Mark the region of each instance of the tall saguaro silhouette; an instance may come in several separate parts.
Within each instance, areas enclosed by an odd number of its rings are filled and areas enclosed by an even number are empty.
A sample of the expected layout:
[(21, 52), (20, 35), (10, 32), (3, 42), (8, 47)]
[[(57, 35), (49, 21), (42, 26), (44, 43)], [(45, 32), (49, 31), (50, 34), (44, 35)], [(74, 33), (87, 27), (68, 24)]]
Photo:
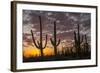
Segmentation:
[(81, 45), (83, 41), (83, 34), (81, 38), (80, 31), (80, 27), (78, 23), (77, 25), (77, 34), (74, 30), (74, 38), (76, 51), (78, 56), (79, 56), (81, 49)]
[(32, 38), (33, 42), (36, 47), (36, 48), (40, 49), (41, 53), (41, 57), (43, 57), (43, 49), (45, 49), (47, 44), (47, 35), (46, 33), (46, 38), (44, 46), (43, 45), (42, 31), (42, 25), (41, 20), (41, 16), (39, 16), (40, 28), (40, 41), (37, 41), (36, 43), (33, 32), (31, 29)]
[(56, 32), (56, 22), (54, 22), (54, 31), (53, 38), (54, 36), (53, 40), (51, 37), (50, 39), (51, 43), (54, 47), (54, 51), (56, 57), (57, 55), (57, 47), (60, 43), (60, 38), (57, 43)]
[(87, 36), (85, 34), (85, 39), (84, 48), (85, 52), (88, 52), (89, 50), (89, 45), (87, 40)]

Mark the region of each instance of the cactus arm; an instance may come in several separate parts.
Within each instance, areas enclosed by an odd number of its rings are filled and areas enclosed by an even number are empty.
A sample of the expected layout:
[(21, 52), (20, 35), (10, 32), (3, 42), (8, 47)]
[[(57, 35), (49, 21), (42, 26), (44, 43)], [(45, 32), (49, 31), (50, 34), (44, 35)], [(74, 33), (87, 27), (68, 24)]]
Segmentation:
[(40, 46), (42, 50), (42, 27), (41, 16), (39, 16), (40, 28)]
[(85, 34), (85, 39), (87, 43), (87, 38)]
[(32, 38), (33, 42), (37, 49), (38, 48), (39, 48), (35, 41), (34, 36), (32, 31), (31, 29)]
[(77, 44), (76, 32), (74, 30), (74, 39)]
[(37, 41), (38, 46), (40, 49), (40, 43), (41, 42)]
[(60, 43), (60, 39), (59, 39), (57, 44), (56, 45), (57, 47)]
[(54, 45), (54, 43), (52, 39), (53, 38), (50, 38), (51, 44)]
[(77, 40), (79, 46), (81, 42), (80, 41), (80, 27), (78, 23), (77, 26), (78, 24), (77, 31)]
[(80, 41), (81, 44), (83, 41), (83, 34), (82, 37)]
[(56, 46), (56, 41), (57, 43), (56, 38), (56, 20), (54, 23), (54, 43), (55, 41), (54, 45)]
[(46, 37), (45, 44), (43, 48), (46, 48), (47, 42), (47, 34)]

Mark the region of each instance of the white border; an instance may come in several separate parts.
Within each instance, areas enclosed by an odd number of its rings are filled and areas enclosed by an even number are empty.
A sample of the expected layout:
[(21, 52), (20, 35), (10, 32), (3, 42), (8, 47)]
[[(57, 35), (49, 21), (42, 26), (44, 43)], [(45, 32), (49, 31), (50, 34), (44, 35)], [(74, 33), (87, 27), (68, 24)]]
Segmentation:
[[(34, 68), (32, 69), (41, 68), (45, 68), (58, 67), (62, 67), (75, 66), (90, 65), (95, 65), (96, 63), (96, 44), (95, 46), (96, 42), (96, 35), (95, 37), (96, 33), (96, 13), (95, 15), (96, 11), (96, 10), (92, 8), (88, 8), (76, 7), (69, 7), (65, 6), (67, 7), (59, 6), (52, 6), (46, 5), (48, 6), (44, 5), (46, 6), (42, 5), (36, 5), (32, 4), (34, 5), (22, 4), (17, 4), (17, 69), (30, 69)], [(60, 61), (44, 62), (37, 62), (27, 63), (23, 63), (22, 58), (23, 60), (22, 56), (23, 58), (22, 53), (22, 11), (23, 9), (32, 10), (40, 10), (49, 11), (47, 10), (51, 11), (55, 11), (68, 12), (78, 12), (87, 13), (91, 13), (91, 43), (92, 41), (91, 46), (92, 49), (91, 50), (91, 60), (76, 60), (70, 61), (72, 60), (68, 61)]]

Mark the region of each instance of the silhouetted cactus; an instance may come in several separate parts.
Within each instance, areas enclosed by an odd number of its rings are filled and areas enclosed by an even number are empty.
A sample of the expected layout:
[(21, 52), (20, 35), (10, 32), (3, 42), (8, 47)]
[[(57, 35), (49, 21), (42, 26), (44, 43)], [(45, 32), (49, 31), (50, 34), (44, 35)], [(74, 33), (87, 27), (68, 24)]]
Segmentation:
[(40, 41), (36, 41), (38, 42), (36, 43), (33, 33), (32, 29), (31, 31), (32, 37), (33, 42), (36, 47), (36, 48), (40, 49), (42, 58), (43, 56), (43, 49), (46, 48), (47, 42), (47, 34), (46, 36), (45, 45), (43, 46), (42, 33), (42, 25), (41, 20), (41, 16), (39, 16), (40, 26)]
[(60, 43), (60, 38), (57, 43), (56, 32), (56, 22), (54, 22), (54, 39), (50, 38), (51, 43), (54, 47), (54, 52), (57, 57), (57, 47)]
[(87, 36), (85, 34), (85, 39), (84, 48), (85, 52), (88, 52), (89, 49), (89, 45), (87, 41)]
[(80, 31), (80, 27), (78, 23), (77, 28), (77, 34), (74, 30), (74, 38), (76, 51), (77, 55), (79, 56), (81, 49), (81, 45), (83, 41), (83, 34), (81, 38)]

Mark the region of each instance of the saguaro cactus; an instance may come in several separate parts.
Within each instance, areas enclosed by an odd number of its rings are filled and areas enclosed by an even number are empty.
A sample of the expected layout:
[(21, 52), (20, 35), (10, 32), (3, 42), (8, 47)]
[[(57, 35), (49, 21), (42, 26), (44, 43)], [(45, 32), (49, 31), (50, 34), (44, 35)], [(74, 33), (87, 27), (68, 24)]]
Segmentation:
[(89, 48), (89, 45), (87, 41), (87, 36), (85, 34), (85, 41), (84, 46), (85, 52), (88, 52)]
[(81, 38), (80, 31), (80, 27), (78, 23), (77, 25), (77, 34), (74, 30), (74, 38), (76, 51), (78, 56), (79, 56), (79, 54), (81, 50), (81, 44), (83, 41), (83, 34)]
[(32, 37), (33, 42), (36, 47), (36, 48), (40, 49), (41, 53), (42, 58), (43, 56), (43, 49), (46, 48), (47, 42), (47, 34), (46, 36), (45, 45), (43, 47), (43, 42), (42, 38), (43, 40), (42, 35), (42, 25), (41, 20), (41, 16), (39, 16), (40, 26), (40, 41), (36, 41), (38, 42), (36, 43), (33, 33), (32, 29), (31, 31)]
[(57, 43), (56, 32), (56, 22), (54, 22), (54, 39), (50, 38), (51, 43), (54, 47), (54, 52), (57, 57), (57, 47), (60, 43), (60, 38)]

